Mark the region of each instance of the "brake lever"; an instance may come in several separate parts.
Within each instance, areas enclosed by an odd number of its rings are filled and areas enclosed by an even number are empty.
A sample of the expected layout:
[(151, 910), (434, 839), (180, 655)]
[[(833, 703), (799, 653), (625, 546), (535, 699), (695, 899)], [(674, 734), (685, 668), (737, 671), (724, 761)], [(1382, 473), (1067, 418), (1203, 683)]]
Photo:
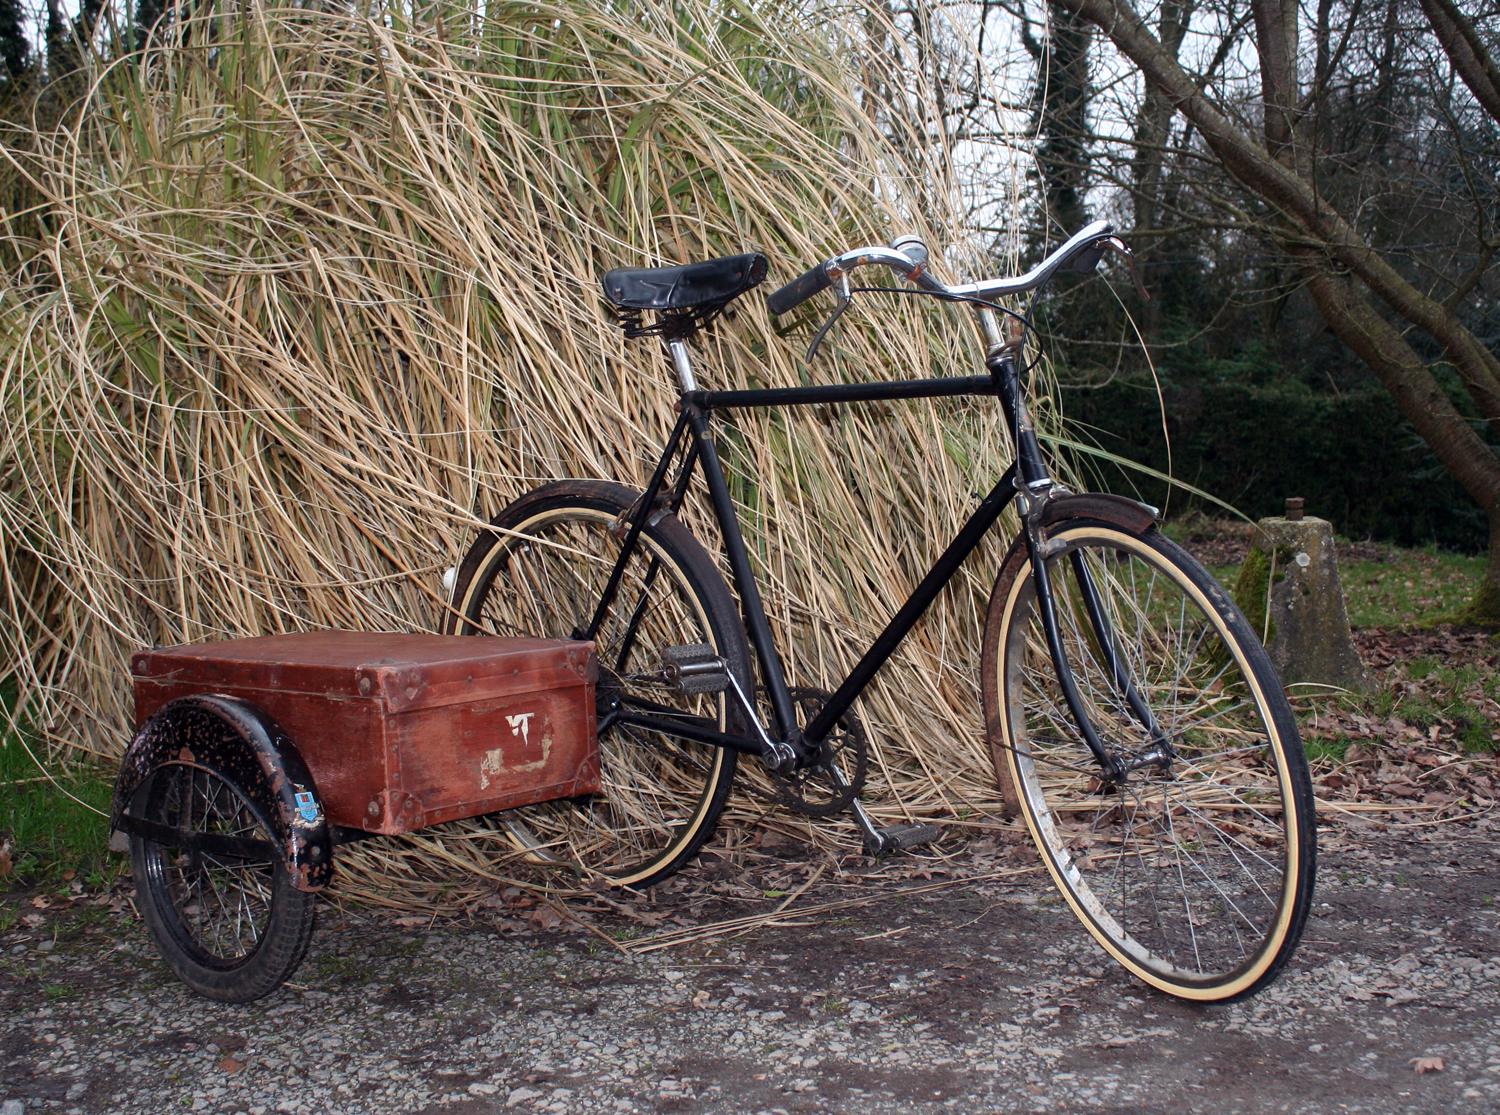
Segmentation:
[(831, 314), (822, 324), (814, 335), (805, 356), (805, 363), (811, 365), (819, 348), (825, 337), (852, 302), (852, 293), (848, 276), (843, 274), (838, 281), (838, 295), (839, 303)]
[(1126, 260), (1133, 283), (1137, 292), (1144, 301), (1150, 301), (1151, 297), (1144, 284), (1139, 272), (1138, 264), (1135, 255), (1126, 243), (1119, 236), (1110, 236), (1101, 242), (1102, 246), (1123, 256)]

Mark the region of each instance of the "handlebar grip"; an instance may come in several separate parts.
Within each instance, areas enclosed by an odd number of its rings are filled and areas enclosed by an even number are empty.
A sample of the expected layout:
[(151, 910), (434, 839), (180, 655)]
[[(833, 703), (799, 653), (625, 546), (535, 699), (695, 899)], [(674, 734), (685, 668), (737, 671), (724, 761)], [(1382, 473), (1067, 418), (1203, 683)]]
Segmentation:
[(789, 311), (830, 286), (832, 282), (826, 272), (826, 263), (820, 263), (815, 266), (771, 294), (767, 300), (767, 305), (772, 314), (779, 315)]

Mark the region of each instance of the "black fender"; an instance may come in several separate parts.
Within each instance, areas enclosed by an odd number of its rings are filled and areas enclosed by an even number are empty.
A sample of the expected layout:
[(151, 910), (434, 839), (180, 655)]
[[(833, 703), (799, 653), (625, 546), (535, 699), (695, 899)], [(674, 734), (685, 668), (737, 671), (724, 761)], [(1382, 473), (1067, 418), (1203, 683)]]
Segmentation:
[(1069, 520), (1086, 519), (1105, 522), (1138, 533), (1148, 530), (1158, 521), (1159, 511), (1151, 506), (1124, 497), (1103, 493), (1072, 493), (1053, 497), (1046, 500), (1040, 512), (1040, 524), (1044, 532), (1056, 525)]
[(125, 753), (113, 794), (110, 829), (133, 832), (139, 819), (128, 812), (154, 772), (164, 765), (176, 763), (209, 769), (229, 780), (259, 808), (271, 825), (279, 853), (296, 889), (314, 893), (332, 880), (333, 839), (313, 778), (294, 744), (269, 715), (248, 702), (220, 694), (203, 694), (175, 699), (158, 710), (137, 731)]

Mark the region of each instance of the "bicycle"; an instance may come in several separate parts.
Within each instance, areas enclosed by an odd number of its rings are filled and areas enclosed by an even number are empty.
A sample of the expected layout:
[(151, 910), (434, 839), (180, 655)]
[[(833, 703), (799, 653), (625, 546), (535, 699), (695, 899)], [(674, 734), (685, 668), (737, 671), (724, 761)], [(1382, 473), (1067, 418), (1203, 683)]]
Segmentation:
[[(996, 578), (985, 618), (982, 691), (987, 735), (1004, 800), (1021, 815), (1066, 903), (1104, 949), (1132, 974), (1168, 994), (1209, 1003), (1251, 994), (1274, 978), (1294, 950), (1308, 913), (1316, 869), (1311, 785), (1295, 722), (1270, 662), (1239, 610), (1208, 572), (1157, 529), (1155, 509), (1115, 495), (1072, 492), (1050, 477), (1025, 404), (1019, 360), (1028, 316), (1006, 309), (997, 299), (1040, 291), (1061, 271), (1094, 272), (1106, 251), (1130, 254), (1107, 222), (1093, 222), (1023, 276), (948, 286), (931, 274), (926, 247), (913, 238), (845, 252), (811, 268), (767, 299), (778, 315), (835, 286), (838, 304), (813, 339), (808, 359), (855, 296), (851, 272), (883, 265), (911, 284), (902, 290), (973, 308), (987, 350), (983, 375), (743, 390), (705, 390), (696, 383), (688, 342), (767, 275), (766, 258), (752, 253), (681, 266), (608, 271), (602, 285), (629, 338), (659, 337), (678, 378), (680, 414), (643, 492), (605, 481), (552, 481), (524, 495), (498, 514), (451, 574), (446, 633), (540, 635), (595, 640), (599, 656), (598, 723), (604, 786), (599, 796), (526, 808), (501, 816), (511, 840), (529, 856), (638, 888), (662, 880), (696, 854), (713, 832), (742, 754), (760, 759), (788, 806), (815, 816), (851, 810), (872, 855), (913, 847), (937, 836), (933, 825), (876, 826), (860, 801), (869, 743), (852, 706), (867, 684), (1014, 499), (1021, 525)], [(709, 426), (715, 410), (949, 397), (998, 396), (1016, 458), (834, 692), (788, 687)], [(676, 515), (700, 465), (740, 606), (709, 556)]]

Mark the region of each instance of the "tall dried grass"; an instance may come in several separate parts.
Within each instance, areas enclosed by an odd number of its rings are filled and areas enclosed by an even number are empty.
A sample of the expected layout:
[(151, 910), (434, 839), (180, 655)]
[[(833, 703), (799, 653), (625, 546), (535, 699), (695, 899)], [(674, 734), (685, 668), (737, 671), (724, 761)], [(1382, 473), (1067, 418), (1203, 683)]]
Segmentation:
[[(788, 6), (586, 0), (424, 9), (420, 20), (376, 0), (353, 12), (233, 5), (182, 26), (176, 39), (99, 69), (77, 121), (10, 162), (47, 201), (41, 225), (10, 221), (7, 248), (26, 262), (7, 277), (0, 308), (0, 524), (5, 661), (52, 756), (117, 756), (128, 736), (127, 654), (136, 646), (327, 626), (393, 630), (431, 630), (440, 619), (440, 579), (488, 515), (540, 479), (567, 475), (641, 482), (673, 415), (670, 371), (651, 344), (626, 344), (597, 297), (596, 276), (608, 266), (681, 261), (757, 247), (773, 259), (773, 284), (840, 248), (913, 229), (965, 261), (949, 155), (932, 137), (928, 91), (903, 77), (907, 94), (872, 113), (869, 90), (882, 58), (861, 48), (883, 7), (852, 8), (844, 25), (814, 24)], [(795, 683), (828, 686), (850, 665), (1009, 458), (1002, 425), (987, 408), (937, 401), (819, 413), (737, 415), (723, 437), (745, 523)], [(997, 798), (979, 733), (978, 619), (997, 554), (978, 556), (859, 705), (880, 751), (869, 798), (888, 814), (953, 817)], [(971, 370), (978, 352), (966, 322), (925, 304), (867, 298), (810, 373), (800, 361), (808, 323), (774, 324), (755, 293), (701, 346), (700, 379), (717, 386)], [(349, 888), (375, 901), (464, 903), (509, 871), (484, 828), (458, 824), (411, 842), (351, 848), (341, 859)], [(714, 549), (713, 529), (700, 513), (690, 522)], [(764, 811), (742, 795), (740, 815)]]

